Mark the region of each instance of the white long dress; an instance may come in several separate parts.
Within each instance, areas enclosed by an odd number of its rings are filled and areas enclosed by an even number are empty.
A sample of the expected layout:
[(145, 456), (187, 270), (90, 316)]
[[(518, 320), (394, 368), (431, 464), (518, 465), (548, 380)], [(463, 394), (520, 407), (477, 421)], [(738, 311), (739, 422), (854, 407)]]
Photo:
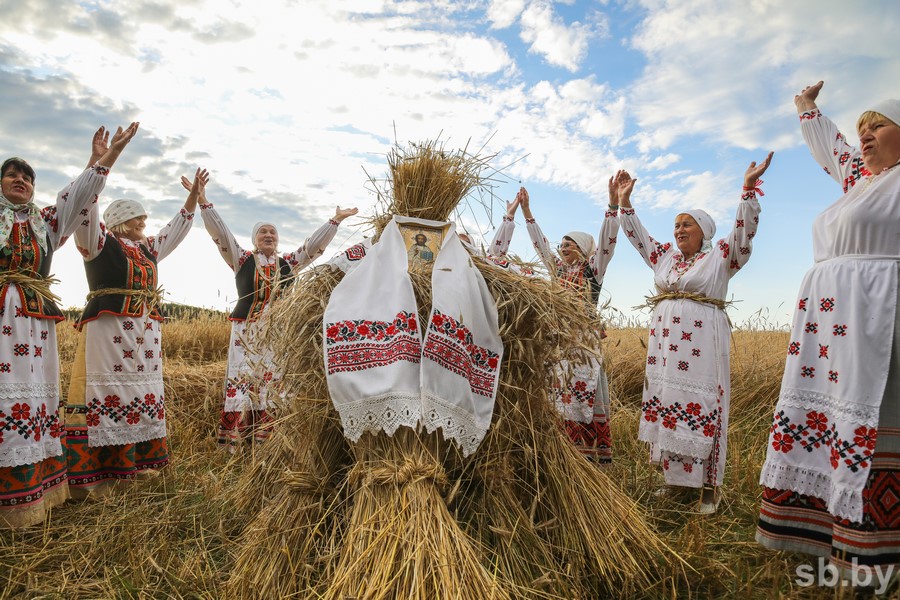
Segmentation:
[[(682, 298), (660, 300), (652, 313), (649, 334), (639, 438), (651, 445), (651, 461), (661, 461), (667, 484), (694, 487), (721, 485), (724, 473), (730, 400), (730, 327), (725, 311), (710, 304)], [(729, 281), (749, 259), (761, 209), (754, 190), (742, 194), (733, 228), (729, 235), (697, 253), (688, 262), (672, 243), (661, 244), (649, 235), (632, 209), (621, 209), (621, 229), (654, 273), (654, 281), (657, 292), (693, 292), (709, 299), (725, 300)]]
[[(59, 367), (55, 318), (29, 315), (25, 293), (19, 285), (10, 283), (0, 287), (0, 419), (0, 526), (22, 527), (42, 521), (49, 507), (62, 503), (68, 498), (66, 462), (61, 441), (64, 430), (60, 416)], [(105, 186), (109, 169), (97, 166), (86, 170), (59, 194), (55, 205), (41, 210), (51, 247), (57, 250), (82, 219), (82, 215)], [(7, 215), (13, 220), (9, 239), (0, 249), (0, 271), (16, 271), (32, 275), (39, 268), (40, 256), (32, 227), (20, 212)]]
[(780, 395), (776, 406), (760, 481), (765, 487), (757, 540), (769, 547), (827, 555), (841, 568), (899, 563), (900, 548), (900, 426), (900, 327), (898, 323), (898, 262), (900, 258), (900, 165), (872, 177), (863, 165), (859, 151), (848, 145), (834, 123), (815, 110), (801, 114), (801, 131), (815, 159), (842, 188), (845, 193), (815, 219), (813, 226), (814, 264), (803, 279), (797, 301)]

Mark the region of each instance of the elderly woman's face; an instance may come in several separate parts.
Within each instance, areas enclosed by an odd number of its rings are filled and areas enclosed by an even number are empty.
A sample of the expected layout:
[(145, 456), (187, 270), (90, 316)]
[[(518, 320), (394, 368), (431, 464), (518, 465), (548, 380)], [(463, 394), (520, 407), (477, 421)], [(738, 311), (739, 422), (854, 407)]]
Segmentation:
[(131, 218), (123, 223), (126, 228), (127, 233), (125, 233), (123, 237), (133, 241), (139, 241), (143, 240), (147, 217), (145, 214), (140, 216)]
[(33, 182), (29, 176), (15, 166), (10, 166), (3, 174), (0, 183), (0, 190), (5, 197), (13, 204), (26, 204), (32, 200), (34, 189)]
[(863, 160), (867, 168), (874, 174), (878, 174), (883, 170), (892, 166), (900, 159), (900, 126), (885, 118), (881, 118), (863, 125), (858, 132)]
[(675, 218), (674, 235), (677, 247), (686, 258), (698, 252), (702, 246), (703, 236), (702, 230), (694, 218), (687, 214), (680, 214)]
[(257, 249), (268, 257), (277, 250), (278, 238), (278, 234), (276, 228), (271, 225), (263, 225), (258, 230), (254, 241)]

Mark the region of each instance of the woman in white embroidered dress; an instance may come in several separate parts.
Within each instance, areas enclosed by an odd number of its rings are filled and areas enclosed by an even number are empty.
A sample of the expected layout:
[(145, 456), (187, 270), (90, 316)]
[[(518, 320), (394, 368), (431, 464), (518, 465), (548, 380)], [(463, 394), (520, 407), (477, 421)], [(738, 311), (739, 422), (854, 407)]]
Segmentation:
[[(555, 368), (555, 381), (551, 396), (556, 407), (564, 419), (568, 436), (583, 455), (601, 464), (609, 464), (612, 459), (612, 444), (609, 420), (611, 415), (608, 383), (601, 362), (592, 357), (587, 363), (574, 364), (564, 361)], [(597, 242), (589, 233), (578, 231), (570, 232), (563, 237), (558, 255), (553, 253), (547, 240), (536, 222), (530, 209), (530, 199), (527, 190), (521, 188), (518, 201), (521, 206), (529, 235), (537, 252), (552, 276), (581, 297), (590, 311), (596, 311), (605, 272), (613, 256), (619, 224), (615, 206), (611, 205), (606, 212)], [(610, 203), (613, 197), (614, 178), (610, 178)]]
[(208, 178), (206, 171), (198, 168), (189, 194), (182, 208), (156, 236), (145, 236), (147, 213), (140, 203), (132, 200), (115, 200), (104, 211), (102, 224), (96, 203), (75, 232), (76, 244), (83, 257), (90, 290), (87, 303), (78, 324), (81, 334), (72, 374), (66, 409), (66, 446), (69, 468), (69, 486), (72, 497), (78, 499), (107, 494), (116, 482), (155, 474), (169, 462), (166, 427), (162, 353), (162, 314), (158, 289), (157, 263), (165, 258), (176, 248), (189, 232), (200, 193)]
[(833, 122), (820, 113), (815, 102), (824, 83), (818, 82), (795, 96), (802, 134), (814, 158), (841, 187), (844, 194), (816, 218), (813, 224), (814, 265), (801, 282), (780, 395), (774, 414), (760, 483), (765, 486), (756, 540), (770, 548), (826, 556), (846, 574), (860, 567), (900, 568), (900, 323), (898, 296), (898, 266), (900, 247), (900, 100), (886, 100), (866, 110), (856, 123), (861, 149), (850, 146)]
[(108, 172), (138, 129), (138, 123), (133, 123), (126, 130), (118, 129), (110, 143), (108, 131), (101, 127), (94, 135), (88, 168), (59, 194), (55, 205), (39, 210), (33, 201), (35, 174), (31, 166), (19, 158), (7, 159), (0, 169), (0, 299), (0, 455), (0, 527), (23, 527), (42, 522), (50, 508), (68, 499), (66, 460), (62, 445), (63, 426), (59, 414), (59, 370), (55, 324), (64, 318), (49, 292), (50, 261), (53, 253), (75, 229), (104, 186)]
[(722, 484), (725, 462), (730, 401), (730, 325), (723, 309), (729, 281), (749, 259), (761, 209), (756, 197), (758, 178), (768, 169), (772, 156), (771, 152), (762, 163), (751, 162), (744, 175), (743, 192), (732, 232), (713, 246), (715, 223), (704, 210), (685, 211), (676, 216), (674, 231), (676, 247), (656, 241), (641, 224), (631, 204), (631, 195), (636, 181), (624, 170), (617, 175), (622, 230), (653, 272), (657, 295), (650, 302), (655, 304), (650, 323), (639, 439), (650, 444), (651, 460), (661, 462), (667, 486), (703, 488), (699, 510), (703, 514), (715, 513), (720, 499), (716, 489)]
[(253, 226), (251, 236), (254, 250), (245, 250), (239, 244), (212, 204), (207, 201), (204, 195), (201, 199), (201, 215), (206, 229), (216, 245), (222, 257), (235, 274), (238, 301), (230, 317), (232, 325), (225, 385), (224, 405), (217, 433), (217, 442), (235, 452), (242, 441), (262, 441), (269, 437), (271, 417), (266, 410), (272, 406), (268, 396), (277, 383), (277, 375), (273, 370), (271, 357), (265, 349), (251, 347), (255, 326), (273, 299), (273, 295), (293, 280), (292, 273), (304, 268), (321, 255), (336, 233), (339, 225), (346, 218), (357, 214), (357, 208), (342, 209), (338, 207), (333, 218), (319, 228), (297, 250), (279, 255), (277, 251), (278, 233), (276, 226), (270, 222), (260, 222)]

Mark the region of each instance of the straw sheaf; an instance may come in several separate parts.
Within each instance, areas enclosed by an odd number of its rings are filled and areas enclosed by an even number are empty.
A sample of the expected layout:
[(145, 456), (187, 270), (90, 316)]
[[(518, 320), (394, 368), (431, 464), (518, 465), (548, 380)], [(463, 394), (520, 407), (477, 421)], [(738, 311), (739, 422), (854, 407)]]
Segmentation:
[[(242, 538), (228, 590), (238, 597), (256, 597), (260, 593), (317, 593), (329, 598), (566, 597), (626, 596), (654, 585), (654, 569), (670, 560), (671, 553), (649, 525), (640, 508), (601, 471), (578, 454), (564, 434), (560, 418), (547, 398), (551, 368), (563, 358), (598, 356), (600, 323), (596, 314), (586, 313), (582, 300), (554, 281), (525, 277), (476, 261), (497, 306), (504, 352), (493, 423), (478, 452), (466, 459), (440, 435), (401, 429), (392, 436), (367, 434), (349, 447), (342, 437), (339, 420), (329, 401), (322, 359), (322, 319), (327, 300), (343, 275), (323, 266), (304, 273), (261, 323), (260, 342), (270, 347), (284, 376), (283, 420), (269, 444), (257, 454), (234, 494), (250, 525)], [(447, 153), (428, 143), (416, 147), (416, 157), (394, 153), (389, 159), (393, 185), (389, 212), (372, 220), (378, 227), (396, 213), (444, 221), (462, 197), (478, 185), (484, 162), (462, 153)], [(427, 267), (410, 273), (422, 323), (426, 322), (431, 305), (431, 270)], [(322, 554), (339, 558), (336, 566)], [(274, 565), (261, 573), (258, 564)]]

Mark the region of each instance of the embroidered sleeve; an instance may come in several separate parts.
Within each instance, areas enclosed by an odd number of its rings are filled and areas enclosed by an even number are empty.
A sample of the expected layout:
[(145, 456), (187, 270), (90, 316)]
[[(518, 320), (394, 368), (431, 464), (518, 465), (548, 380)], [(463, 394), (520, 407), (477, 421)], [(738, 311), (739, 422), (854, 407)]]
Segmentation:
[(102, 250), (106, 241), (107, 231), (100, 218), (98, 201), (95, 199), (93, 203), (81, 210), (81, 220), (74, 232), (76, 248), (86, 262), (94, 259)]
[(160, 261), (170, 254), (184, 239), (187, 235), (193, 223), (194, 214), (188, 212), (182, 207), (179, 212), (156, 236), (148, 238), (148, 243), (150, 251)]
[(738, 206), (734, 227), (729, 235), (718, 242), (719, 255), (727, 264), (729, 278), (738, 272), (748, 261), (752, 250), (752, 239), (756, 235), (761, 209), (755, 190), (745, 190), (742, 195), (741, 201)]
[(656, 241), (645, 229), (635, 213), (634, 209), (622, 208), (620, 212), (620, 223), (621, 229), (630, 243), (635, 247), (645, 262), (649, 266), (656, 272), (660, 267), (660, 258), (672, 250), (672, 243), (663, 244)]
[(515, 224), (514, 220), (504, 215), (501, 223), (496, 232), (488, 250), (488, 255), (495, 257), (502, 257), (507, 254), (515, 228)]
[(838, 129), (835, 123), (822, 114), (817, 108), (800, 115), (801, 133), (815, 160), (842, 188), (845, 193), (856, 184), (859, 179), (870, 174), (863, 164), (861, 153), (858, 149), (848, 144), (845, 137)]
[(211, 203), (200, 204), (201, 216), (205, 228), (211, 237), (222, 257), (232, 270), (236, 272), (252, 253), (243, 250), (221, 217)]
[(538, 255), (548, 270), (551, 274), (556, 272), (556, 258), (552, 251), (549, 243), (539, 226), (534, 219), (526, 219), (526, 227), (535, 249)]
[(283, 257), (294, 269), (302, 269), (323, 254), (328, 244), (334, 237), (337, 231), (338, 224), (335, 220), (330, 220), (318, 228), (295, 252), (284, 254)]
[(59, 192), (54, 211), (45, 211), (44, 218), (48, 225), (48, 231), (53, 248), (58, 248), (64, 239), (71, 235), (79, 228), (85, 227), (85, 219), (89, 217), (90, 210), (92, 206), (96, 207), (98, 196), (105, 186), (109, 169), (101, 166), (96, 165), (82, 172), (78, 177)]
[(589, 265), (598, 281), (602, 283), (606, 270), (614, 255), (619, 227), (619, 219), (615, 210), (607, 210), (601, 229), (595, 252), (589, 259)]

